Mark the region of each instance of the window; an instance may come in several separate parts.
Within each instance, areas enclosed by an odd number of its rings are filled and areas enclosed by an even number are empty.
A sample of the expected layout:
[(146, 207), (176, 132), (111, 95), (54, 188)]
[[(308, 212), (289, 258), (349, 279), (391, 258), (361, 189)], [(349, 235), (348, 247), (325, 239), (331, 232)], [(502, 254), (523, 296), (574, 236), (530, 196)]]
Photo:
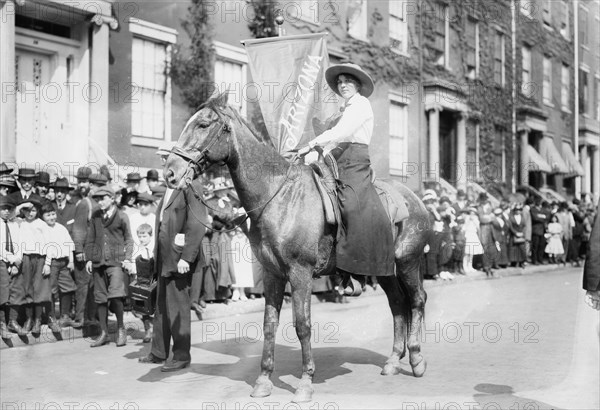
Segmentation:
[(552, 62), (549, 57), (544, 57), (543, 64), (543, 100), (544, 104), (552, 106)]
[(494, 154), (496, 170), (495, 174), (494, 174), (496, 182), (501, 182), (505, 181), (506, 173), (506, 149), (504, 141), (504, 128), (497, 126), (495, 127), (494, 146)]
[(562, 20), (561, 27), (560, 31), (562, 36), (566, 39), (570, 39), (570, 26), (569, 22), (570, 18), (569, 8), (569, 4), (567, 0), (562, 0)]
[(551, 0), (543, 0), (542, 3), (543, 11), (542, 9), (542, 14), (543, 22), (546, 27), (551, 27)]
[(569, 107), (570, 87), (570, 78), (569, 67), (563, 64), (561, 72), (561, 106), (564, 111), (570, 111)]
[(439, 5), (439, 11), (435, 20), (435, 39), (434, 48), (438, 53), (436, 64), (442, 65), (449, 69), (449, 60), (448, 56), (449, 46), (449, 39), (448, 35), (449, 29), (448, 6), (444, 5)]
[(521, 91), (524, 95), (528, 90), (529, 88), (529, 84), (531, 80), (531, 48), (527, 47), (528, 46), (523, 46), (522, 51), (522, 80)]
[(132, 144), (153, 147), (158, 147), (162, 140), (171, 141), (171, 85), (168, 70), (170, 63), (171, 45), (177, 42), (177, 31), (171, 28), (152, 23), (136, 18), (129, 18), (129, 31), (133, 34), (132, 45), (132, 70), (131, 79), (133, 87), (132, 93), (131, 122)]
[(348, 2), (347, 13), (347, 21), (348, 33), (353, 37), (358, 39), (367, 40), (367, 0), (352, 0)]
[(595, 80), (596, 86), (596, 120), (599, 121), (600, 121), (600, 77), (596, 77), (596, 82)]
[(132, 136), (160, 139), (165, 139), (167, 129), (171, 127), (166, 120), (167, 100), (166, 102), (167, 86), (169, 79), (167, 72), (168, 56), (166, 44), (140, 38), (134, 37), (132, 52), (132, 81), (135, 91), (133, 95), (132, 112)]
[[(293, 4), (295, 5), (285, 9), (287, 13), (289, 8), (290, 14), (295, 13), (299, 13), (298, 14), (297, 18), (318, 25), (319, 23), (319, 5), (318, 0), (299, 0)], [(295, 9), (294, 12), (291, 11)], [(293, 17), (290, 18), (293, 19)]]
[(584, 115), (587, 115), (589, 110), (589, 72), (583, 69), (579, 69), (579, 112)]
[(246, 100), (245, 96), (247, 79), (247, 56), (245, 52), (242, 48), (215, 41), (214, 41), (216, 56), (214, 71), (214, 81), (219, 92), (228, 91), (229, 96), (228, 99), (229, 104), (238, 109), (241, 115), (245, 117), (247, 113)]
[(505, 38), (503, 33), (497, 31), (495, 34), (494, 49), (494, 81), (501, 86), (505, 85), (505, 43), (504, 45)]
[(390, 174), (395, 175), (403, 175), (405, 166), (408, 162), (407, 129), (408, 122), (407, 119), (407, 106), (391, 99), (390, 103), (389, 114), (389, 133), (390, 137), (389, 142), (389, 150), (390, 154), (389, 161)]
[(578, 16), (579, 20), (579, 41), (582, 47), (587, 47), (588, 43), (588, 12), (587, 8), (580, 7)]
[(389, 1), (389, 32), (390, 42), (392, 50), (402, 53), (408, 53), (408, 27), (406, 15), (406, 5), (404, 0)]
[(466, 48), (467, 66), (467, 77), (473, 79), (478, 77), (479, 73), (479, 26), (477, 21), (468, 17), (466, 25), (466, 36), (467, 44)]

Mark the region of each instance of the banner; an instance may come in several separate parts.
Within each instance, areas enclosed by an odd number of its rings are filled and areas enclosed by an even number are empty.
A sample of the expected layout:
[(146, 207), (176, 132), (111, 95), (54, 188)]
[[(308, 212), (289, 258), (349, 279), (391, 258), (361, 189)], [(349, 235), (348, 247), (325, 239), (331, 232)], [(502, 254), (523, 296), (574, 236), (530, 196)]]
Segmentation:
[(312, 124), (313, 118), (324, 121), (340, 110), (337, 96), (327, 85), (324, 75), (325, 70), (329, 65), (328, 55), (325, 38), (326, 33), (315, 34), (248, 40), (244, 41), (249, 61), (249, 66), (254, 86), (257, 87), (257, 99), (270, 137), (275, 147), (282, 155), (298, 147), (305, 146), (315, 135)]

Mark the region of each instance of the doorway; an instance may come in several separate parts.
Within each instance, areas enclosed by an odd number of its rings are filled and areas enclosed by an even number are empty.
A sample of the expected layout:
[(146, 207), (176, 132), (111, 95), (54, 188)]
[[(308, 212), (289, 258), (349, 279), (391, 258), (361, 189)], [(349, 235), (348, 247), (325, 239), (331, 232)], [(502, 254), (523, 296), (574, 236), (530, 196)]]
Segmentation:
[(457, 180), (457, 167), (456, 144), (456, 120), (453, 112), (443, 110), (445, 111), (440, 112), (439, 127), (439, 141), (440, 151), (439, 155), (440, 161), (439, 167), (440, 173), (440, 177), (446, 180), (454, 186), (456, 186)]

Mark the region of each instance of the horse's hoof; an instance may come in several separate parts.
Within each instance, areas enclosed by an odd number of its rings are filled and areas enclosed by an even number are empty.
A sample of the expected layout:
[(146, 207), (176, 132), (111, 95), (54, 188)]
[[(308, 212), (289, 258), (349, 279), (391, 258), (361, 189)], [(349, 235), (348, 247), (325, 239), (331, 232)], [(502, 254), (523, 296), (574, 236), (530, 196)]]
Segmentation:
[(396, 361), (392, 362), (387, 362), (381, 372), (381, 375), (386, 376), (399, 374), (401, 371), (401, 369), (399, 361)]
[(301, 380), (295, 392), (292, 402), (297, 403), (304, 403), (312, 401), (312, 396), (314, 392), (314, 388), (312, 386), (312, 382), (309, 380)]
[(422, 377), (424, 374), (426, 370), (427, 365), (425, 359), (421, 357), (420, 361), (414, 365), (411, 364), (413, 372), (414, 377)]
[(254, 398), (261, 398), (270, 396), (273, 388), (273, 384), (268, 378), (264, 376), (260, 376), (256, 381), (255, 385), (252, 392), (250, 396)]

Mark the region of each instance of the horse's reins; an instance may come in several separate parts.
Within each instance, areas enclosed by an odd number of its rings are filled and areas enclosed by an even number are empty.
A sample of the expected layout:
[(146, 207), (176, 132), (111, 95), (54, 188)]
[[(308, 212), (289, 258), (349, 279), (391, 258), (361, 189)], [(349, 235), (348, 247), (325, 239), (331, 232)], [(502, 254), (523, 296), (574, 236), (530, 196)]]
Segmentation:
[[(190, 155), (179, 147), (173, 147), (171, 152), (188, 162), (188, 169), (195, 169), (200, 175), (204, 170), (204, 166), (209, 150), (217, 141), (224, 132), (231, 134), (231, 128), (228, 124), (217, 111), (213, 109), (218, 118), (221, 122), (221, 126), (218, 131), (214, 133), (210, 142), (195, 156)], [(253, 212), (265, 207), (275, 198), (288, 180), (289, 168), (287, 173), (286, 171), (286, 176), (273, 195), (265, 203), (245, 212), (244, 218), (232, 228), (218, 231), (225, 233), (237, 230), (249, 217), (250, 212)], [(202, 195), (197, 192), (191, 181), (186, 181), (188, 186), (196, 198), (207, 208), (215, 212), (222, 212), (222, 211), (211, 207), (206, 203)], [(214, 228), (206, 224), (192, 212), (196, 219), (205, 227), (212, 230)], [(229, 138), (228, 139), (228, 148), (229, 152), (228, 159), (230, 152)]]

